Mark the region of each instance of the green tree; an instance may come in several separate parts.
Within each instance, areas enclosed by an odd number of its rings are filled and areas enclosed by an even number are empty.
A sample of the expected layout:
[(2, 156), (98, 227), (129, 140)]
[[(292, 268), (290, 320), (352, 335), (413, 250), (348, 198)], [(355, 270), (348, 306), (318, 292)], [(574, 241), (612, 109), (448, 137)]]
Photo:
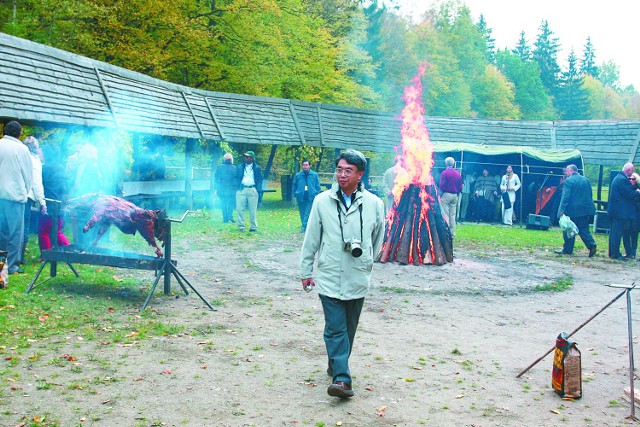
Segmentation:
[(590, 37), (588, 37), (586, 44), (584, 48), (583, 56), (580, 62), (580, 73), (590, 75), (596, 78), (598, 77), (598, 68), (595, 62), (596, 55), (595, 54), (595, 50), (591, 42)]
[(556, 94), (558, 85), (558, 80), (561, 70), (557, 62), (557, 55), (559, 47), (558, 38), (554, 37), (554, 34), (549, 27), (547, 20), (543, 20), (541, 24), (532, 54), (533, 61), (536, 61), (539, 67), (542, 82), (548, 93), (552, 96)]
[(634, 119), (640, 119), (640, 95), (631, 84), (625, 88), (625, 89), (621, 91), (622, 100), (626, 113), (627, 118)]
[(409, 22), (397, 15), (389, 12), (385, 6), (379, 6), (374, 2), (364, 9), (368, 24), (366, 42), (363, 46), (371, 56), (373, 65), (375, 69), (375, 78), (367, 81), (367, 85), (373, 88), (383, 97), (385, 108), (390, 111), (400, 111), (403, 106), (402, 96), (403, 90), (414, 74), (420, 61), (427, 58), (416, 58), (411, 49), (410, 32), (412, 28)]
[(526, 40), (524, 31), (522, 31), (519, 39), (516, 46), (512, 51), (512, 53), (517, 55), (523, 62), (529, 61), (532, 58), (531, 49)]
[(601, 64), (597, 78), (603, 85), (608, 86), (612, 88), (617, 91), (620, 91), (621, 89), (619, 78), (619, 66), (611, 60)]
[(514, 101), (519, 108), (521, 115), (521, 119), (528, 120), (553, 120), (555, 113), (550, 97), (546, 92), (541, 80), (538, 66), (536, 62), (530, 61), (524, 61), (515, 53), (510, 52), (508, 49), (498, 51), (496, 57), (498, 69), (514, 84), (514, 92), (515, 96)]
[(475, 96), (476, 102), (476, 109), (479, 117), (497, 119), (520, 119), (520, 112), (518, 108), (514, 103), (514, 85), (505, 78), (495, 66), (491, 65), (487, 65), (484, 74), (480, 77)]
[(588, 108), (587, 95), (583, 87), (583, 77), (579, 72), (577, 63), (578, 61), (572, 49), (568, 58), (568, 67), (567, 71), (563, 72), (556, 103), (561, 118), (565, 120), (579, 120), (588, 119)]
[(590, 119), (623, 119), (627, 116), (621, 95), (614, 91), (611, 87), (605, 86), (591, 75), (586, 75), (584, 78), (583, 86), (587, 95), (588, 115)]
[(458, 61), (452, 47), (446, 41), (445, 35), (428, 20), (415, 27), (412, 37), (412, 52), (419, 58), (425, 59), (429, 63), (423, 79), (424, 85), (424, 105), (426, 113), (434, 116), (467, 117), (472, 116), (471, 105), (472, 95), (470, 85), (458, 65)]

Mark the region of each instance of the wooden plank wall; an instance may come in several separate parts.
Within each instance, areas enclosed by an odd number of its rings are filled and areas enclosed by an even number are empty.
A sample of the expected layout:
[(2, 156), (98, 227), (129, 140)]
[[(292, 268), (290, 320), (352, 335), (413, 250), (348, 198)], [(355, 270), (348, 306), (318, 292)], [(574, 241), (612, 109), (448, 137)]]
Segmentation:
[[(392, 113), (280, 99), (199, 90), (177, 85), (47, 46), (0, 33), (0, 119), (16, 119), (27, 124), (45, 124), (116, 128), (127, 132), (253, 144), (271, 144), (293, 146), (304, 144), (340, 149), (351, 148), (367, 151), (391, 153), (400, 143), (400, 119)], [(539, 122), (427, 117), (426, 122), (433, 142), (459, 142), (484, 145), (525, 146), (540, 148), (577, 148), (582, 152), (586, 163), (619, 166), (631, 158), (640, 163), (640, 156), (637, 152), (640, 135), (640, 120), (553, 122)]]

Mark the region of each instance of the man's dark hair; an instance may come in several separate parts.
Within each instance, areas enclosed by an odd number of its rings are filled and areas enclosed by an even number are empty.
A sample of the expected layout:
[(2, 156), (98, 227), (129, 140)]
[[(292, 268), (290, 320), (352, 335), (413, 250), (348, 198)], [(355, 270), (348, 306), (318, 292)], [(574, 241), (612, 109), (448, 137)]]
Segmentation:
[(9, 136), (16, 138), (20, 138), (22, 131), (22, 126), (16, 121), (10, 121), (4, 125), (4, 135)]
[(335, 162), (336, 168), (340, 160), (344, 159), (348, 164), (356, 166), (358, 171), (364, 171), (366, 166), (366, 159), (364, 155), (360, 152), (353, 149), (349, 149), (342, 152), (338, 157)]
[(305, 162), (310, 164), (310, 163), (309, 159), (305, 159), (300, 163), (302, 164), (306, 163)]

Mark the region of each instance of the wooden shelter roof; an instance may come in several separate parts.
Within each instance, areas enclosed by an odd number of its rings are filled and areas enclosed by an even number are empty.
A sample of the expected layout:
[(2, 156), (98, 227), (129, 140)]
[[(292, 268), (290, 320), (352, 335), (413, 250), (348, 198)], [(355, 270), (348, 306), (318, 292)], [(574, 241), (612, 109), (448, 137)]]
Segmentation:
[[(267, 144), (296, 146), (302, 144), (342, 149), (347, 147), (368, 151), (391, 153), (400, 143), (400, 121), (391, 113), (290, 100), (200, 90), (170, 83), (105, 63), (23, 39), (0, 33), (0, 119), (18, 119), (21, 123), (116, 128), (133, 133), (227, 141), (234, 143)], [(639, 162), (640, 120), (545, 122), (466, 119), (427, 117), (426, 121), (433, 141), (493, 145), (529, 146), (537, 148), (580, 149), (587, 163), (618, 165), (630, 160)]]

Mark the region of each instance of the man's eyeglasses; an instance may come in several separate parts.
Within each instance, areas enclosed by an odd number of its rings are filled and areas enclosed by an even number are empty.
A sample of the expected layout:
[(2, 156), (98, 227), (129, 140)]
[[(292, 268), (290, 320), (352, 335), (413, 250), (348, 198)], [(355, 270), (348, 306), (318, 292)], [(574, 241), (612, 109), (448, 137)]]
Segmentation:
[(340, 176), (341, 175), (348, 177), (352, 176), (356, 171), (352, 169), (346, 168), (336, 168), (335, 171), (336, 175)]
[(629, 178), (629, 180), (634, 181), (636, 181), (636, 178)]

